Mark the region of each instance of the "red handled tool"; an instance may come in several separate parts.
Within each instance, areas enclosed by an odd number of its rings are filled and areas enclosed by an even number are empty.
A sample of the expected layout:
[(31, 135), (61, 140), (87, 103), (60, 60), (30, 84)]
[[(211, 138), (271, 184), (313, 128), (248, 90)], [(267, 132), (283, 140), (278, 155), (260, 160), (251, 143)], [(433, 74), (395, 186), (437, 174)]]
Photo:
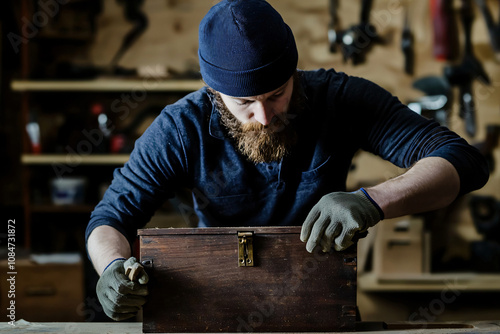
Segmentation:
[(433, 45), (433, 53), (436, 60), (445, 61), (455, 60), (459, 53), (459, 47), (458, 26), (453, 7), (453, 0), (430, 0), (430, 10), (432, 19), (434, 44)]

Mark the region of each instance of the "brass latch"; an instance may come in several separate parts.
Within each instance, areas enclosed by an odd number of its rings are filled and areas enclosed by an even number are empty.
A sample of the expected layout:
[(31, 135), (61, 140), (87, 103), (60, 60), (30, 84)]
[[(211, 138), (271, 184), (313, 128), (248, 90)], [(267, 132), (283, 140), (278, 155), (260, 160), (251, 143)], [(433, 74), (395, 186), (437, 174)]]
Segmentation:
[(238, 267), (247, 266), (254, 266), (253, 255), (253, 232), (238, 232)]

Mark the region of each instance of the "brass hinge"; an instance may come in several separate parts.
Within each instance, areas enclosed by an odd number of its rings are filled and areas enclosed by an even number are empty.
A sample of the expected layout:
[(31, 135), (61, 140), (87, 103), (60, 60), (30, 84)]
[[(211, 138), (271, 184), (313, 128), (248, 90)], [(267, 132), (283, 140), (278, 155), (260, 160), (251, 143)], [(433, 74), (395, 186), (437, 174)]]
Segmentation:
[(241, 267), (246, 266), (244, 267), (254, 266), (253, 253), (253, 232), (238, 232), (238, 266)]

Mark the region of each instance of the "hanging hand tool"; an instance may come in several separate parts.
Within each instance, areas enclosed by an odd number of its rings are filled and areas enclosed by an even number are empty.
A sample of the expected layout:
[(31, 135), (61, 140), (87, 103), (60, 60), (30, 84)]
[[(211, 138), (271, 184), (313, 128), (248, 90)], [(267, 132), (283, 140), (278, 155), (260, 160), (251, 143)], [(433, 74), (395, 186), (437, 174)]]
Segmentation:
[[(476, 3), (479, 7), (483, 15), (488, 31), (492, 48), (495, 54), (496, 60), (500, 63), (500, 22), (495, 23), (486, 1), (487, 0), (476, 0)], [(500, 2), (499, 4), (499, 20), (500, 18)]]
[(339, 5), (339, 0), (330, 0), (329, 5), (330, 16), (331, 18), (328, 31), (328, 37), (330, 48), (330, 52), (335, 53), (337, 50), (337, 45), (339, 42), (338, 38), (338, 34), (340, 31), (340, 26), (338, 16), (337, 14)]
[[(378, 35), (374, 26), (369, 23), (369, 17), (373, 1), (374, 0), (362, 0), (362, 4), (360, 18), (360, 23), (352, 26), (346, 30), (338, 30), (336, 26), (335, 35), (330, 27), (329, 34), (331, 35), (330, 42), (330, 50), (335, 53), (336, 47), (331, 45), (334, 43), (339, 44), (341, 48), (344, 60), (346, 63), (351, 58), (353, 65), (362, 64), (366, 59), (366, 55), (373, 45), (378, 43), (382, 43), (382, 39)], [(337, 23), (337, 12), (338, 2), (334, 1), (330, 1), (330, 12), (333, 13), (332, 22)]]
[(413, 87), (424, 92), (425, 96), (416, 101), (408, 102), (408, 107), (415, 112), (429, 119), (434, 119), (443, 126), (448, 126), (448, 115), (451, 108), (452, 94), (451, 88), (447, 80), (443, 77), (431, 76), (418, 79), (414, 82)]
[(481, 142), (475, 143), (473, 146), (477, 148), (486, 159), (490, 173), (491, 175), (495, 169), (495, 163), (494, 152), (499, 145), (500, 133), (500, 125), (491, 124), (486, 127), (486, 134), (485, 139)]
[(466, 124), (466, 132), (473, 138), (476, 132), (476, 124), (475, 107), (472, 88), (473, 81), (476, 79), (480, 80), (483, 84), (490, 85), (490, 79), (480, 63), (475, 56), (473, 52), (473, 47), (471, 37), (471, 31), (474, 18), (474, 14), (471, 0), (462, 0), (462, 6), (460, 12), (464, 33), (464, 49), (462, 63), (458, 65), (449, 66), (445, 67), (444, 72), (445, 76), (451, 85), (459, 87), (460, 99), (460, 117), (463, 118)]
[(500, 272), (500, 202), (493, 196), (475, 195), (471, 197), (469, 204), (470, 211), (474, 224), (478, 233), (482, 235), (483, 239), (479, 241), (472, 241), (470, 245), (470, 258), (474, 266), (473, 271), (493, 273), (491, 272)]
[(413, 75), (414, 71), (414, 37), (410, 27), (408, 15), (408, 7), (406, 7), (405, 12), (404, 27), (402, 33), (401, 48), (405, 57), (405, 64), (404, 69), (406, 74)]
[(148, 17), (140, 10), (144, 0), (116, 0), (119, 4), (124, 6), (124, 15), (127, 21), (131, 22), (134, 26), (124, 37), (121, 45), (119, 49), (112, 59), (109, 65), (101, 66), (78, 64), (66, 61), (59, 62), (56, 66), (56, 75), (58, 78), (81, 79), (88, 79), (97, 77), (101, 75), (124, 76), (137, 76), (137, 70), (121, 67), (118, 64), (122, 57), (139, 37), (148, 27)]
[(430, 96), (425, 96), (416, 101), (408, 102), (408, 107), (416, 113), (421, 115), (427, 118), (436, 120), (439, 124), (443, 126), (447, 126), (448, 113), (449, 109), (449, 101), (446, 96), (442, 95), (432, 95)]
[(442, 61), (448, 61), (455, 60), (458, 54), (459, 43), (458, 34), (458, 28), (453, 7), (453, 0), (430, 0), (430, 7), (433, 29), (433, 36), (434, 40), (433, 45), (433, 54), (436, 59)]
[(121, 58), (130, 47), (146, 29), (148, 26), (148, 20), (145, 14), (141, 11), (141, 7), (144, 1), (145, 0), (117, 0), (118, 3), (124, 6), (124, 14), (126, 19), (134, 24), (134, 26), (131, 31), (129, 31), (123, 40), (120, 48), (113, 58), (111, 62), (111, 68), (117, 68), (118, 63)]
[(438, 95), (444, 95), (451, 99), (452, 91), (449, 82), (444, 77), (434, 76), (427, 76), (421, 78), (417, 80), (413, 83), (413, 87), (424, 92), (427, 96)]
[(491, 196), (473, 195), (470, 200), (470, 209), (474, 224), (478, 232), (484, 235), (486, 240), (493, 240), (500, 241), (500, 202), (495, 197)]

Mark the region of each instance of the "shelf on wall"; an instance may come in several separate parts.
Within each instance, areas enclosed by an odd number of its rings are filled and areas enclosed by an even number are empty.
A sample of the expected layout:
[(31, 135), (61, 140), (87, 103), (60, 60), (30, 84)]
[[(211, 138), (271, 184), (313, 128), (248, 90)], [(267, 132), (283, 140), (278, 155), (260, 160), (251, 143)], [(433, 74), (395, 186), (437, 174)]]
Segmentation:
[(369, 272), (358, 275), (358, 286), (362, 291), (369, 292), (438, 292), (447, 289), (453, 289), (463, 292), (467, 291), (476, 292), (500, 291), (500, 274), (488, 273), (436, 273), (408, 275), (378, 275), (372, 272)]
[(101, 79), (65, 81), (61, 80), (48, 81), (46, 80), (13, 80), (11, 83), (11, 89), (14, 91), (98, 91), (104, 92), (121, 91), (154, 91), (161, 92), (165, 91), (176, 92), (189, 92), (198, 90), (204, 86), (202, 80), (168, 80), (152, 78), (145, 78), (143, 79)]
[(121, 165), (128, 161), (129, 157), (129, 154), (106, 154), (84, 155), (62, 154), (24, 154), (20, 156), (22, 164), (27, 165), (42, 165), (59, 164), (80, 165), (78, 164), (87, 165)]

